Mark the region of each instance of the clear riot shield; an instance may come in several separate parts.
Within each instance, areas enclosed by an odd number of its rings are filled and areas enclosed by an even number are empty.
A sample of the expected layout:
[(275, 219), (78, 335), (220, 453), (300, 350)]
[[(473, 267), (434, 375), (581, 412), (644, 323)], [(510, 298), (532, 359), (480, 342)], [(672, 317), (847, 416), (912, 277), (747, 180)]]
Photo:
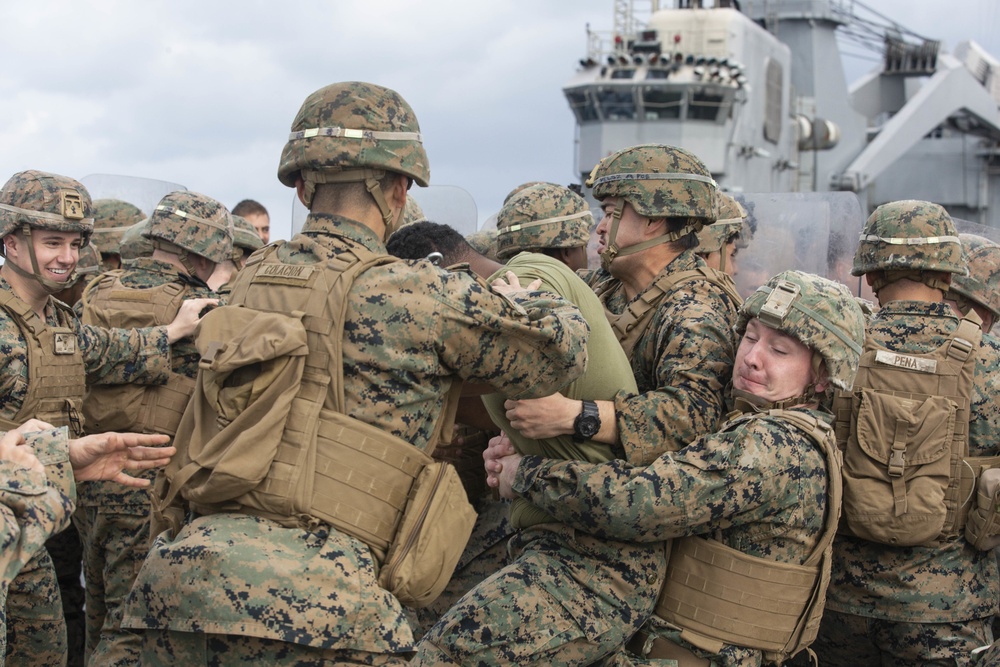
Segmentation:
[(185, 186), (176, 183), (139, 177), (105, 174), (91, 174), (78, 180), (88, 189), (92, 199), (118, 199), (132, 204), (141, 210), (148, 217), (162, 197), (171, 192), (188, 190)]
[(1000, 245), (1000, 228), (988, 227), (978, 223), (958, 218), (952, 218), (957, 230), (961, 234), (970, 234), (978, 236), (995, 244)]
[(741, 295), (745, 298), (774, 275), (784, 270), (795, 269), (820, 275), (844, 283), (855, 295), (873, 301), (874, 297), (863, 278), (850, 275), (853, 259), (866, 218), (858, 197), (852, 192), (811, 192), (807, 193), (731, 193), (747, 210), (751, 237), (743, 242), (737, 255), (734, 279)]
[[(449, 225), (465, 236), (477, 231), (478, 215), (475, 200), (469, 192), (458, 186), (433, 185), (425, 188), (413, 187), (409, 192), (420, 206), (428, 221)], [(292, 218), (291, 231), (293, 235), (300, 232), (308, 214), (307, 210), (293, 193)]]

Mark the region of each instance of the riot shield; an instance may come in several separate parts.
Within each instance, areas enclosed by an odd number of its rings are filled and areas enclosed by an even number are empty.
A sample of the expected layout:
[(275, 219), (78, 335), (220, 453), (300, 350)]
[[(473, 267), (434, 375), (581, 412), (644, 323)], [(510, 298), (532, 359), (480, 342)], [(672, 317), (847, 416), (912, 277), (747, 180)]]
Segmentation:
[[(475, 200), (469, 192), (458, 186), (434, 185), (424, 188), (414, 187), (409, 192), (420, 206), (428, 221), (449, 225), (464, 236), (477, 231), (478, 215)], [(293, 235), (300, 232), (309, 212), (298, 199), (297, 195), (293, 195), (291, 231)]]
[(853, 259), (866, 218), (858, 197), (852, 192), (811, 192), (807, 193), (730, 193), (747, 209), (750, 238), (743, 240), (737, 256), (734, 279), (741, 295), (745, 298), (774, 275), (784, 270), (795, 269), (827, 277), (847, 285), (853, 294), (871, 300), (875, 299), (863, 278), (850, 275)]
[(105, 174), (90, 174), (78, 180), (87, 188), (93, 200), (107, 198), (121, 200), (132, 204), (142, 210), (145, 215), (150, 215), (161, 198), (170, 192), (188, 190), (185, 186), (176, 183), (139, 177)]

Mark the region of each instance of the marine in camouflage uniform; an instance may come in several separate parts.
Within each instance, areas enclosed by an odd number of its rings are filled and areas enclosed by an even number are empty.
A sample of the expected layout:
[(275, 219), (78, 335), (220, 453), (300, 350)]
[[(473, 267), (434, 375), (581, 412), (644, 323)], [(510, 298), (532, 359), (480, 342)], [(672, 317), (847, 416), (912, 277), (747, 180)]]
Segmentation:
[(123, 234), (120, 248), (123, 266), (127, 267), (132, 262), (141, 257), (148, 257), (152, 255), (153, 249), (152, 243), (144, 234), (145, 229), (148, 227), (149, 219), (147, 218), (128, 228)]
[[(828, 573), (830, 543), (836, 529), (836, 492), (826, 471), (838, 461), (829, 412), (821, 407), (827, 387), (849, 388), (856, 370), (864, 334), (863, 316), (846, 287), (817, 276), (789, 270), (774, 277), (742, 306), (736, 329), (744, 334), (737, 353), (732, 397), (736, 408), (717, 433), (702, 436), (678, 452), (661, 456), (647, 466), (633, 466), (621, 460), (599, 465), (577, 462), (562, 463), (535, 456), (501, 458), (499, 471), (488, 463), (488, 469), (500, 475), (501, 491), (511, 490), (570, 526), (604, 539), (649, 541), (675, 539), (667, 572), (669, 581), (661, 593), (656, 613), (629, 644), (631, 654), (617, 664), (755, 666), (763, 663), (758, 631), (750, 630), (744, 644), (726, 636), (737, 629), (775, 630), (753, 603), (753, 595), (735, 587), (732, 580), (708, 566), (699, 574), (728, 589), (724, 599), (729, 606), (712, 608), (710, 596), (681, 590), (688, 578), (670, 575), (688, 569), (690, 546), (709, 549), (720, 561), (738, 555), (751, 571), (773, 562), (800, 566), (812, 563), (812, 590), (821, 585), (824, 556)], [(693, 621), (705, 618), (719, 619), (705, 628)]]
[[(136, 331), (109, 331), (81, 325), (66, 306), (47, 295), (63, 288), (78, 258), (74, 249), (61, 250), (58, 257), (38, 262), (31, 232), (42, 237), (49, 232), (70, 233), (85, 241), (93, 224), (90, 196), (82, 185), (69, 178), (34, 170), (15, 174), (0, 191), (0, 218), (7, 259), (0, 273), (0, 290), (9, 304), (0, 310), (0, 384), (0, 419), (9, 429), (30, 417), (41, 417), (58, 425), (71, 424), (79, 430), (79, 409), (83, 396), (83, 372), (87, 383), (163, 382), (169, 357), (166, 332), (161, 328)], [(53, 594), (55, 578), (49, 556), (43, 552), (29, 563), (12, 585), (8, 601), (8, 630), (13, 636), (8, 645), (8, 657), (24, 664), (60, 664), (66, 660), (66, 625), (60, 610), (61, 596)], [(40, 344), (28, 342), (18, 319), (30, 320), (40, 319), (32, 334), (42, 338), (55, 328), (64, 330), (53, 334), (64, 350), (78, 348), (82, 367), (78, 389), (59, 389), (80, 394), (67, 397), (65, 408), (57, 413), (25, 414), (23, 408), (35, 410), (38, 391), (28, 385), (33, 382), (44, 382), (45, 370), (29, 368), (29, 350)], [(55, 371), (69, 387), (76, 386), (68, 366)], [(74, 587), (78, 586), (79, 568), (71, 557), (73, 567)], [(15, 319), (14, 311), (23, 313)]]
[(982, 330), (986, 333), (990, 333), (995, 322), (1000, 315), (1000, 246), (982, 237), (964, 233), (959, 235), (969, 272), (967, 276), (955, 275), (945, 299), (963, 316), (971, 310), (975, 311), (982, 321)]
[(225, 276), (225, 281), (218, 287), (217, 292), (224, 297), (230, 293), (232, 281), (235, 279), (236, 273), (242, 269), (250, 255), (265, 245), (251, 223), (241, 216), (233, 215), (233, 233), (232, 256), (230, 260), (218, 263), (215, 274), (209, 279), (209, 285), (215, 284)]
[[(997, 611), (1000, 588), (996, 558), (992, 552), (976, 550), (961, 536), (941, 546), (895, 547), (846, 534), (838, 536), (826, 613), (815, 648), (822, 665), (970, 665), (970, 650), (991, 642), (990, 620)], [(875, 291), (881, 307), (868, 328), (868, 336), (883, 348), (903, 354), (927, 354), (947, 342), (959, 325), (959, 319), (941, 299), (948, 289), (949, 276), (964, 276), (966, 266), (954, 226), (944, 208), (928, 202), (902, 201), (882, 205), (869, 217), (856, 253), (852, 274), (865, 275)], [(997, 455), (1000, 438), (1000, 346), (994, 338), (984, 334), (975, 358), (968, 440), (969, 456)]]
[(747, 214), (742, 205), (728, 194), (719, 191), (719, 204), (718, 219), (711, 224), (703, 226), (697, 235), (698, 243), (695, 252), (712, 268), (732, 276), (736, 276), (737, 268), (735, 260), (744, 231), (749, 229), (746, 222)]
[[(601, 427), (596, 440), (621, 446), (617, 456), (635, 465), (648, 464), (664, 451), (680, 449), (700, 435), (714, 431), (723, 415), (724, 387), (730, 381), (735, 345), (733, 327), (740, 298), (728, 277), (707, 267), (694, 251), (697, 230), (716, 219), (716, 185), (706, 167), (696, 157), (680, 148), (648, 143), (624, 149), (600, 161), (588, 181), (595, 197), (602, 202), (604, 216), (597, 228), (602, 247), (602, 270), (582, 274), (599, 296), (630, 360), (639, 393), (620, 391), (612, 401), (598, 401)], [(573, 433), (575, 418), (581, 414), (582, 403), (557, 395), (538, 401), (522, 401), (508, 413), (516, 427), (531, 438)]]
[(145, 214), (137, 207), (130, 203), (116, 199), (108, 198), (93, 200), (94, 212), (94, 227), (92, 239), (101, 250), (101, 263), (103, 272), (121, 268), (122, 262), (120, 250), (123, 236), (127, 229), (145, 218)]
[[(179, 191), (163, 196), (153, 212), (144, 235), (154, 247), (153, 256), (136, 258), (123, 269), (107, 273), (89, 285), (83, 299), (82, 322), (103, 327), (165, 324), (172, 320), (183, 300), (219, 297), (206, 283), (219, 263), (233, 259), (233, 219), (223, 205), (211, 198), (195, 192)], [(124, 488), (112, 482), (81, 483), (75, 521), (85, 544), (84, 572), (86, 583), (86, 655), (88, 664), (107, 666), (139, 665), (139, 636), (121, 628), (122, 606), (148, 550), (150, 498), (148, 490)], [(92, 387), (83, 403), (88, 431), (131, 431), (174, 435), (184, 402), (165, 409), (160, 404), (162, 387)], [(200, 359), (192, 338), (184, 338), (171, 345), (171, 372), (175, 388), (189, 397)], [(137, 303), (152, 302), (162, 293), (166, 303), (154, 313), (138, 311)], [(250, 233), (260, 247), (261, 243), (251, 226)], [(156, 407), (144, 409), (137, 406), (148, 403)], [(153, 481), (153, 471), (146, 478)]]
[[(143, 665), (216, 664), (222, 655), (227, 661), (258, 660), (263, 664), (405, 664), (414, 642), (398, 600), (379, 586), (373, 551), (364, 543), (318, 520), (298, 529), (255, 515), (233, 512), (196, 516), (173, 538), (158, 536), (131, 593), (125, 625), (145, 629)], [(546, 292), (515, 292), (503, 298), (465, 272), (447, 273), (428, 261), (409, 263), (398, 261), (369, 268), (350, 288), (342, 344), (345, 406), (347, 414), (423, 449), (431, 441), (444, 397), (460, 378), (485, 383), (515, 396), (549, 393), (583, 371), (586, 325), (576, 308)], [(310, 212), (301, 233), (273, 250), (284, 264), (315, 266), (354, 248), (385, 256), (383, 240), (399, 222), (410, 181), (426, 186), (429, 172), (417, 122), (409, 105), (394, 91), (367, 83), (353, 82), (330, 85), (308, 96), (295, 120), (279, 166), (279, 180), (296, 188)], [(240, 289), (245, 272), (237, 279), (234, 294)]]

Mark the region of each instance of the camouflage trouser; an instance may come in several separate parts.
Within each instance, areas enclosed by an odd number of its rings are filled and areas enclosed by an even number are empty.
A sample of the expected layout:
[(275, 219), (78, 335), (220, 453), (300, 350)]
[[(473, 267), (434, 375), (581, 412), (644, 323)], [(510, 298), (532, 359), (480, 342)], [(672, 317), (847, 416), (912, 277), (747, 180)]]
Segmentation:
[(510, 551), (516, 560), (465, 595), (427, 634), (418, 645), (413, 665), (571, 665), (591, 665), (613, 654), (651, 615), (666, 567), (666, 555), (663, 543), (642, 545), (600, 540), (559, 524), (544, 524), (518, 533), (510, 540)]
[(84, 608), (85, 598), (84, 589), (81, 580), (83, 549), (79, 534), (73, 525), (69, 525), (66, 529), (47, 539), (45, 546), (52, 560), (60, 591), (63, 612), (67, 628), (68, 667), (84, 667), (85, 630), (86, 626)]
[(400, 667), (408, 664), (409, 654), (392, 655), (350, 650), (323, 649), (269, 639), (236, 635), (190, 633), (165, 630), (143, 630), (142, 635), (142, 666), (147, 667), (195, 667), (202, 665), (217, 667), (256, 665), (263, 667), (329, 667), (337, 665), (366, 665), (376, 667)]
[(66, 627), (58, 584), (51, 559), (47, 551), (42, 549), (31, 558), (14, 579), (9, 587), (7, 601), (7, 639), (6, 664), (11, 667), (33, 666), (48, 667), (65, 665), (67, 658), (67, 644)]
[[(888, 621), (835, 612), (828, 609), (824, 614), (818, 637), (812, 647), (824, 667), (864, 667), (868, 665), (878, 667), (957, 666), (962, 667), (973, 664), (972, 650), (992, 643), (991, 617), (958, 623), (913, 623)], [(801, 653), (794, 664), (809, 664)]]
[(464, 595), (488, 577), (499, 571), (510, 562), (506, 543), (515, 532), (507, 519), (510, 503), (499, 500), (492, 500), (488, 495), (476, 503), (477, 519), (473, 531), (451, 579), (442, 594), (431, 604), (424, 608), (405, 610), (415, 638), (420, 638)]
[(78, 507), (73, 517), (84, 543), (84, 572), (86, 584), (86, 644), (87, 664), (102, 667), (120, 667), (139, 664), (139, 650), (140, 640), (137, 634), (121, 627), (125, 601), (149, 549), (149, 516), (141, 510), (131, 513), (90, 506)]

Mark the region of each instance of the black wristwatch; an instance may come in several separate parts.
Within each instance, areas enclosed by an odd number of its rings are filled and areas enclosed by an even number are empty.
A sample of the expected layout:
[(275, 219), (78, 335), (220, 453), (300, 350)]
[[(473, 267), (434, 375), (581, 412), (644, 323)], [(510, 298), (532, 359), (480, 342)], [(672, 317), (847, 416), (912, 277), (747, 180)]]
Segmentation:
[(592, 438), (599, 432), (601, 425), (601, 421), (598, 407), (594, 401), (584, 400), (582, 403), (582, 408), (581, 413), (574, 419), (574, 431), (572, 437), (573, 441), (578, 443)]

